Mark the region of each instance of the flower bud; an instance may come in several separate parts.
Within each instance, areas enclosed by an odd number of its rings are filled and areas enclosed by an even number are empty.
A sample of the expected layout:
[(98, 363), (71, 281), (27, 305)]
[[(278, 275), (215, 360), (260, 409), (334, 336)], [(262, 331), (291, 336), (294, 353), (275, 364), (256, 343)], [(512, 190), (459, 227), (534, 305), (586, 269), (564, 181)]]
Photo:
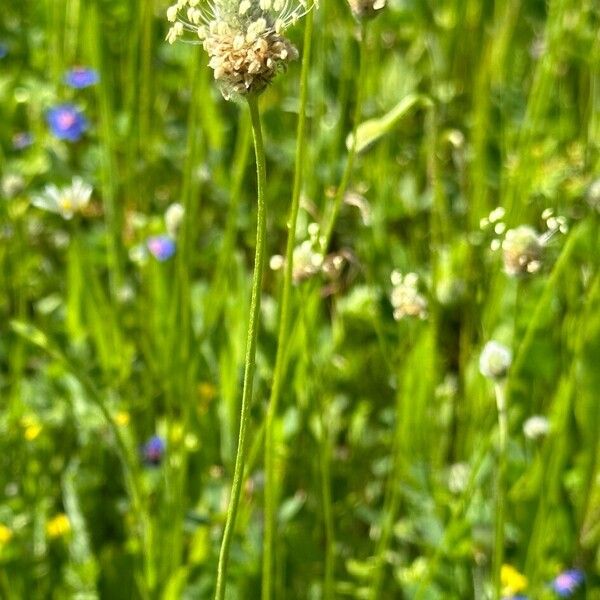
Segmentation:
[(496, 381), (505, 378), (512, 361), (512, 354), (509, 348), (496, 341), (493, 340), (486, 343), (480, 356), (479, 367), (481, 374), (488, 378)]

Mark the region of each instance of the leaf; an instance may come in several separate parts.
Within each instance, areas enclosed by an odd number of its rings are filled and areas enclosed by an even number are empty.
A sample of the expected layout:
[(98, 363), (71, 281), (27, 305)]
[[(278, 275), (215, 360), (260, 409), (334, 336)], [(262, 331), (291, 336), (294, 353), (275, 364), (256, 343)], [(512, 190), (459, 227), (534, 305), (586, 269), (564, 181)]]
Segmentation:
[[(421, 105), (427, 107), (432, 106), (432, 102), (428, 97), (418, 94), (409, 94), (402, 99), (398, 104), (382, 117), (368, 120), (360, 124), (357, 129), (356, 136), (356, 152), (360, 153), (383, 136), (391, 131), (394, 126), (416, 106)], [(349, 150), (353, 147), (353, 137), (351, 133), (346, 140), (346, 145)]]
[(50, 353), (50, 349), (48, 337), (41, 330), (30, 324), (19, 320), (11, 320), (10, 325), (11, 329), (18, 335), (28, 341), (32, 344)]

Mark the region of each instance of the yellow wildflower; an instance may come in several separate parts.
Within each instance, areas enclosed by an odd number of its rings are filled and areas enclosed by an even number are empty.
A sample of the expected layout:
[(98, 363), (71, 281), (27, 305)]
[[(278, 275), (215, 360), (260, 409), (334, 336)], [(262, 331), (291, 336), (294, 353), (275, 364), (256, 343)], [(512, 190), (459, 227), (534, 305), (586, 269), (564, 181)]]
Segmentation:
[(115, 417), (115, 421), (117, 425), (122, 426), (126, 426), (129, 424), (130, 420), (130, 416), (128, 412), (126, 411), (118, 411)]
[(47, 533), (50, 538), (57, 538), (65, 535), (69, 533), (71, 529), (71, 525), (67, 515), (63, 513), (60, 513), (47, 522), (46, 529)]
[(24, 434), (25, 439), (28, 441), (33, 441), (38, 437), (42, 430), (42, 426), (38, 423), (32, 423), (26, 427)]
[(11, 529), (5, 525), (4, 524), (0, 524), (0, 548), (5, 545), (12, 539), (13, 535), (13, 533)]
[(528, 582), (527, 578), (512, 566), (505, 564), (501, 568), (501, 581), (504, 595), (512, 595), (523, 591), (527, 588)]

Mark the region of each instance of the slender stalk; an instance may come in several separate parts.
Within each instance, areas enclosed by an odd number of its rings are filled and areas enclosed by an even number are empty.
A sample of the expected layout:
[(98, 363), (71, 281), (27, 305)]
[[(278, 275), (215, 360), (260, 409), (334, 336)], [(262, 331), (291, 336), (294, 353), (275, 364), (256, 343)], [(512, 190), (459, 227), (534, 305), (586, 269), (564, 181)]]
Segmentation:
[(323, 403), (320, 410), (321, 416), (320, 465), (323, 509), (323, 513), (325, 532), (325, 557), (323, 591), (323, 600), (334, 600), (334, 595), (335, 539), (332, 492), (331, 487), (331, 464), (332, 442), (329, 424), (329, 413)]
[(297, 139), (294, 182), (289, 220), (287, 224), (288, 230), (285, 265), (282, 291), (277, 350), (273, 381), (265, 423), (265, 525), (263, 543), (262, 600), (270, 600), (273, 592), (273, 575), (277, 503), (275, 431), (274, 425), (280, 398), (286, 362), (290, 325), (290, 306), (293, 272), (293, 255), (296, 242), (296, 229), (302, 186), (303, 168), (306, 152), (306, 110), (309, 82), (309, 71), (314, 13), (310, 11), (306, 19), (303, 52), (303, 60), (300, 87), (300, 105), (297, 129)]
[(498, 600), (501, 598), (501, 579), (500, 574), (504, 556), (504, 532), (505, 510), (505, 484), (506, 454), (508, 434), (508, 427), (505, 382), (500, 382), (495, 385), (495, 391), (498, 415), (499, 433), (498, 466), (496, 488), (496, 511), (493, 560), (493, 599)]
[(235, 525), (241, 492), (246, 457), (245, 444), (251, 404), (258, 330), (262, 281), (266, 240), (266, 213), (265, 198), (266, 168), (260, 116), (257, 97), (251, 94), (247, 99), (252, 123), (257, 169), (257, 197), (258, 205), (256, 246), (252, 287), (250, 316), (248, 328), (239, 435), (231, 494), (220, 552), (217, 573), (215, 600), (223, 600), (225, 594), (228, 558)]
[[(387, 481), (384, 495), (382, 524), (376, 549), (369, 596), (369, 600), (379, 600), (382, 590), (385, 571), (385, 556), (392, 538), (394, 525), (400, 508), (401, 499), (400, 492), (400, 482), (402, 475), (403, 441), (403, 427), (404, 421), (403, 417), (405, 398), (401, 388), (399, 388), (396, 395), (395, 422), (391, 452), (392, 462), (392, 467)], [(401, 355), (408, 357), (413, 350), (414, 344), (410, 342), (402, 348)], [(398, 370), (398, 381), (402, 378), (402, 369)]]
[(368, 50), (368, 44), (367, 37), (368, 27), (366, 23), (362, 23), (360, 31), (361, 35), (360, 44), (360, 60), (358, 76), (356, 80), (356, 101), (354, 109), (352, 129), (351, 144), (349, 149), (345, 168), (332, 205), (331, 211), (324, 230), (322, 248), (323, 254), (327, 251), (341, 206), (353, 172), (356, 156), (356, 136), (359, 123), (361, 117), (364, 92), (365, 87), (364, 83)]

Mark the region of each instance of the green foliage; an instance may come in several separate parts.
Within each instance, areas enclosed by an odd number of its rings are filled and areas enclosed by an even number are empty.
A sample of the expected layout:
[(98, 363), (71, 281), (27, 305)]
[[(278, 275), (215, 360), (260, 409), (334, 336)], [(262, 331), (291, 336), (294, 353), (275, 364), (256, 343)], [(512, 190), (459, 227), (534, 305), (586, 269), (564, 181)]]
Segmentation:
[[(554, 598), (549, 582), (566, 567), (582, 569), (587, 579), (576, 597), (600, 598), (600, 247), (600, 9), (596, 0), (393, 0), (363, 29), (344, 3), (323, 2), (316, 16), (308, 95), (305, 165), (297, 236), (300, 249), (294, 268), (289, 342), (283, 351), (283, 384), (274, 426), (275, 501), (274, 598), (435, 599), (492, 598), (498, 498), (503, 502), (501, 529), (504, 561), (528, 576), (528, 598)], [(166, 2), (135, 0), (4, 0), (0, 19), (0, 127), (0, 598), (212, 599), (236, 452), (255, 239), (256, 183), (248, 118), (242, 107), (222, 101), (201, 46), (164, 43)], [(268, 401), (274, 376), (283, 271), (266, 267), (241, 503), (231, 549), (227, 598), (260, 598), (265, 485), (263, 451)], [(261, 97), (267, 160), (267, 256), (284, 255), (294, 172), (301, 61), (297, 61)], [(481, 347), (493, 338), (512, 348), (513, 362), (506, 381), (508, 441), (502, 452), (493, 385), (477, 369)], [(513, 278), (503, 270), (501, 244), (506, 228), (528, 225), (545, 235), (539, 270)], [(95, 187), (90, 204), (71, 220), (35, 207), (31, 199), (51, 184), (64, 187), (77, 175)], [(46, 122), (48, 109), (68, 101), (83, 110), (90, 126), (77, 143), (57, 139)], [(428, 310), (394, 320), (392, 271), (418, 274), (416, 289)], [(160, 261), (147, 249), (148, 238), (168, 233), (165, 212), (175, 202), (184, 208), (173, 257)], [(348, 159), (355, 124), (357, 152), (328, 243), (321, 241)], [(96, 69), (100, 83), (82, 90), (65, 85), (64, 72), (79, 63)], [(548, 418), (549, 432), (534, 439), (522, 428), (533, 414)], [(167, 447), (153, 465), (144, 444), (159, 435)], [(288, 32), (302, 54), (302, 23)], [(33, 143), (20, 149), (14, 135), (31, 132)], [(367, 63), (358, 82), (360, 44)]]

